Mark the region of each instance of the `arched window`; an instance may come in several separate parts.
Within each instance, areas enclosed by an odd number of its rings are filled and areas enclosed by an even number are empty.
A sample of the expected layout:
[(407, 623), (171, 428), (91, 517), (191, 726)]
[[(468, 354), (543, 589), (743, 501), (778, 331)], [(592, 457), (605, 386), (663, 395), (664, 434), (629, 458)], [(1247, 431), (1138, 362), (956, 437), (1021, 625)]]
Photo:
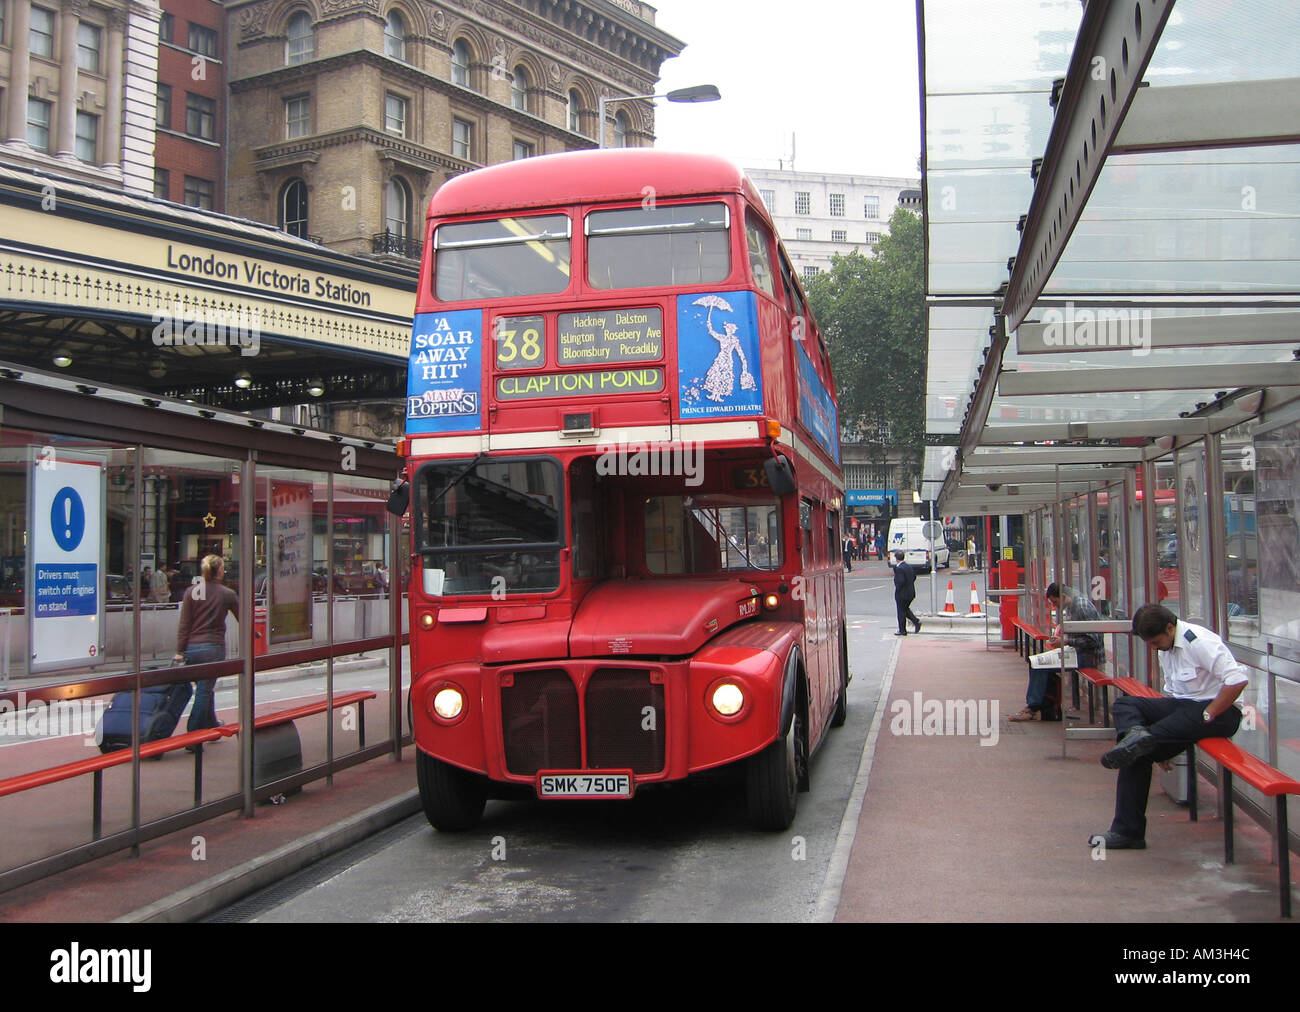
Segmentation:
[(289, 19), (287, 30), (285, 62), (290, 65), (306, 62), (314, 57), (314, 38), (310, 14), (300, 10)]
[(570, 131), (577, 133), (581, 133), (582, 96), (577, 89), (571, 89), (568, 93), (568, 123)]
[(404, 41), (406, 34), (406, 26), (404, 20), (398, 11), (394, 10), (388, 14), (385, 24), (385, 34), (384, 43), (386, 56), (400, 60), (405, 60)]
[(514, 69), (511, 84), (511, 104), (514, 109), (521, 111), (527, 111), (527, 91), (530, 86), (530, 80), (526, 68), (518, 64)]
[(306, 183), (301, 179), (292, 179), (283, 186), (280, 193), (279, 210), (280, 227), (286, 232), (300, 238), (308, 238), (308, 193)]
[(451, 66), (452, 72), (452, 83), (464, 87), (470, 87), (470, 73), (471, 51), (464, 39), (456, 39), (453, 45)]
[(629, 119), (624, 111), (618, 111), (614, 118), (614, 147), (628, 147)]
[(401, 177), (395, 176), (387, 184), (385, 194), (385, 230), (391, 236), (406, 240), (411, 235), (410, 221), (411, 196), (409, 187)]

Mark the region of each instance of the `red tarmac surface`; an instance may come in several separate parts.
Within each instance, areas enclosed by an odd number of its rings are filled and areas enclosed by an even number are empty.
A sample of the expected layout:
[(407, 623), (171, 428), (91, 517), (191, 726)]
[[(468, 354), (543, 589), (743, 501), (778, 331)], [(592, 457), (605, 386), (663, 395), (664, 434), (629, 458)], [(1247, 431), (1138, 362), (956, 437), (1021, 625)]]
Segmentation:
[[(1270, 863), (1270, 836), (1237, 809), (1237, 864), (1223, 866), (1222, 822), (1215, 814), (1215, 790), (1202, 779), (1200, 822), (1190, 824), (1186, 808), (1168, 800), (1153, 777), (1147, 851), (1113, 851), (1095, 861), (1087, 838), (1109, 828), (1116, 776), (1096, 761), (1108, 746), (1102, 741), (1069, 742), (1062, 760), (1062, 724), (1010, 724), (1006, 718), (1023, 706), (1025, 666), (1011, 650), (985, 650), (982, 639), (923, 635), (903, 640), (867, 770), (869, 778), (835, 918), (840, 921), (1143, 922), (1279, 921), (1276, 866)], [(260, 805), (253, 820), (231, 813), (143, 845), (138, 859), (123, 851), (0, 895), (0, 922), (41, 921), (102, 922), (135, 914), (170, 920), (192, 919), (298, 869), (336, 846), (418, 811), (411, 747), (400, 762), (379, 758), (336, 774), (332, 788), (317, 780), (283, 806)], [(90, 840), (90, 779), (0, 798), (0, 831), (7, 842), (4, 868), (52, 851), (54, 842)], [(997, 701), (997, 744), (982, 747), (979, 736), (892, 734), (897, 700), (912, 705), (919, 691), (924, 699)], [(143, 766), (142, 775), (152, 786), (151, 814), (182, 810), (192, 782), (192, 761), (182, 752)], [(232, 792), (236, 738), (208, 748), (208, 800)], [(323, 757), (324, 716), (297, 722), (308, 764)], [(383, 694), (366, 706), (368, 744), (383, 740), (388, 726)], [(106, 790), (105, 833), (115, 830), (124, 794), (109, 781)], [(351, 749), (357, 737), (336, 725), (336, 748)], [(202, 836), (206, 860), (194, 860), (195, 838)]]

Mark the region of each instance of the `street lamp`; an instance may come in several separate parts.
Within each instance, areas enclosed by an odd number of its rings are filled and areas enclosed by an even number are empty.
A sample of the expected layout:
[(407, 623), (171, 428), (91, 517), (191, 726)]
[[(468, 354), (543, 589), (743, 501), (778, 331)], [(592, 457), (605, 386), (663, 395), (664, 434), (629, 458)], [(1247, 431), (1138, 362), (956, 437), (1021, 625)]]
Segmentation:
[(658, 94), (623, 96), (600, 96), (598, 117), (599, 147), (606, 148), (606, 109), (608, 104), (622, 102), (663, 98), (671, 102), (682, 103), (692, 103), (716, 101), (722, 98), (716, 85), (707, 84), (672, 90), (665, 94)]

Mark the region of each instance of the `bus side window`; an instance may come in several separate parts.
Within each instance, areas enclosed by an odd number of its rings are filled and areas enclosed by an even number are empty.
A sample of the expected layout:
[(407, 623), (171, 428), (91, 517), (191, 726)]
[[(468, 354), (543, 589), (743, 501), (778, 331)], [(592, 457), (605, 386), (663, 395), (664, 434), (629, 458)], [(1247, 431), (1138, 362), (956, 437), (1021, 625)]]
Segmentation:
[(778, 301), (775, 276), (772, 266), (771, 249), (772, 245), (770, 233), (766, 227), (751, 211), (746, 211), (746, 241), (751, 274), (756, 288)]
[(809, 328), (810, 315), (794, 277), (793, 272), (783, 250), (780, 255), (781, 278), (790, 310), (800, 321), (797, 332), (792, 330), (798, 340), (802, 340)]

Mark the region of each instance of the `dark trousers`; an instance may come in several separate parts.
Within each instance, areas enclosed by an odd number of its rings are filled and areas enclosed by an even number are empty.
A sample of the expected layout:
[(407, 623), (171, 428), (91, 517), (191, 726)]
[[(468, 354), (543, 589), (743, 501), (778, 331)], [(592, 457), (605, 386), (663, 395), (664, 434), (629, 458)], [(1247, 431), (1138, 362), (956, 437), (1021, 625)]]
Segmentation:
[(1133, 727), (1145, 726), (1160, 744), (1153, 752), (1118, 770), (1115, 812), (1110, 831), (1132, 838), (1145, 839), (1146, 813), (1153, 763), (1174, 758), (1191, 744), (1204, 738), (1233, 736), (1238, 729), (1243, 715), (1235, 705), (1209, 723), (1204, 722), (1202, 714), (1209, 701), (1173, 699), (1168, 697), (1144, 698), (1125, 696), (1115, 701), (1112, 710), (1118, 740)]
[(906, 633), (906, 629), (905, 622), (911, 622), (914, 626), (919, 626), (919, 621), (912, 612), (910, 606), (914, 598), (909, 598), (905, 600), (898, 600), (896, 597), (896, 608), (898, 620), (898, 628), (900, 633)]

